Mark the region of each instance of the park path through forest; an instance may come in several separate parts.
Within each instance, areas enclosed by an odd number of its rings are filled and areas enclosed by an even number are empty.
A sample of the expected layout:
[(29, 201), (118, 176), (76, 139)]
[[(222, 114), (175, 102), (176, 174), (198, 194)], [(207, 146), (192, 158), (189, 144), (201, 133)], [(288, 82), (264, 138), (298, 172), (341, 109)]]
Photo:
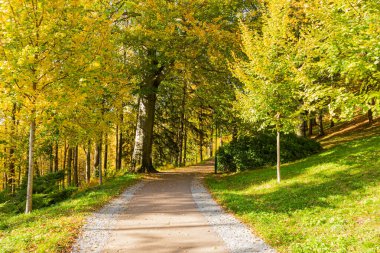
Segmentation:
[(211, 173), (213, 169), (212, 161), (203, 165), (192, 166), (158, 174), (130, 188), (119, 197), (89, 218), (80, 237), (73, 248), (73, 252), (113, 252), (144, 253), (148, 252), (161, 253), (179, 253), (183, 252), (194, 253), (206, 253), (210, 252), (221, 253), (275, 252), (260, 239), (252, 235), (249, 229), (230, 215), (225, 213), (213, 200), (202, 184), (200, 179), (207, 173)]

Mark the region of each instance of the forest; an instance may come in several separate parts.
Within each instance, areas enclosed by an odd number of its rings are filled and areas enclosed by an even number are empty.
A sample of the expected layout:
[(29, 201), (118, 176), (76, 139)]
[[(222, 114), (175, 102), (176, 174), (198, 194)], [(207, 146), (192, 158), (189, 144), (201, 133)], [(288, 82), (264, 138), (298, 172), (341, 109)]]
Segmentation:
[(291, 134), (306, 137), (313, 135), (313, 127), (319, 129), (317, 135), (324, 136), (324, 124), (332, 125), (352, 118), (357, 115), (367, 115), (369, 125), (380, 111), (380, 3), (376, 0), (349, 1), (345, 0), (295, 1), (235, 0), (119, 0), (115, 1), (93, 0), (0, 0), (0, 201), (14, 204), (16, 212), (31, 212), (34, 207), (52, 205), (76, 191), (95, 183), (101, 184), (120, 172), (151, 173), (162, 167), (177, 167), (195, 164), (215, 155), (217, 150), (228, 141), (260, 132)]

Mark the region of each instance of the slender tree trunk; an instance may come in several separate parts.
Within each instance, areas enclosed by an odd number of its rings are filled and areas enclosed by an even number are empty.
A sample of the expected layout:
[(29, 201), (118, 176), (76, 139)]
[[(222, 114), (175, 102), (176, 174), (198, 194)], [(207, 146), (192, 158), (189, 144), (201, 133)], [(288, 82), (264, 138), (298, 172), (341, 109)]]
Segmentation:
[(73, 148), (69, 147), (68, 150), (67, 168), (67, 185), (70, 186), (72, 185), (72, 166)]
[[(119, 132), (119, 136), (118, 153), (118, 164), (117, 166), (118, 170), (122, 169), (122, 164), (123, 156), (122, 151), (123, 153), (123, 146), (124, 142), (123, 135), (122, 127), (120, 127)], [(120, 116), (120, 122), (122, 126), (124, 119), (123, 111)]]
[(199, 134), (200, 138), (200, 144), (199, 149), (200, 147), (199, 151), (200, 157), (200, 162), (204, 161), (203, 160), (203, 145), (204, 147), (203, 142), (203, 138), (204, 140), (203, 136), (203, 132), (202, 132)]
[(281, 180), (280, 169), (281, 164), (280, 157), (280, 133), (281, 132), (277, 131), (277, 181), (279, 184)]
[(29, 162), (28, 171), (27, 187), (26, 206), (25, 213), (30, 213), (32, 210), (32, 203), (33, 183), (33, 179), (34, 173), (33, 169), (34, 163), (34, 148), (35, 134), (36, 128), (35, 111), (32, 112), (32, 117), (33, 117), (30, 124), (29, 147), (29, 159), (28, 164)]
[(79, 149), (77, 144), (74, 149), (74, 157), (73, 172), (73, 176), (74, 186), (79, 187), (78, 169), (78, 155), (79, 155), (78, 153)]
[(302, 137), (306, 137), (307, 135), (307, 121), (305, 120), (303, 120), (302, 127)]
[(53, 164), (54, 164), (53, 162), (54, 158), (53, 154), (54, 150), (53, 150), (54, 148), (52, 143), (49, 147), (49, 172), (52, 173), (53, 173)]
[(185, 116), (186, 105), (187, 99), (187, 81), (184, 81), (182, 98), (181, 109), (180, 122), (179, 137), (179, 141), (178, 146), (179, 150), (178, 154), (179, 166), (183, 166), (183, 154), (184, 134)]
[(108, 135), (106, 132), (105, 137), (105, 143), (104, 158), (104, 176), (107, 177), (107, 173), (108, 161)]
[(58, 141), (56, 141), (55, 149), (54, 162), (54, 171), (57, 172), (59, 171), (59, 146)]
[(119, 143), (119, 127), (117, 123), (116, 127), (115, 136), (115, 145), (116, 143), (115, 152), (115, 170), (118, 171), (121, 169), (118, 167), (119, 163), (118, 161), (119, 159), (119, 147), (118, 149)]
[(323, 115), (322, 111), (321, 111), (318, 116), (318, 119), (319, 123), (318, 121), (319, 129), (319, 136), (323, 136), (325, 135), (323, 123)]
[(15, 159), (14, 155), (15, 149), (14, 142), (15, 136), (16, 122), (16, 118), (17, 104), (13, 102), (12, 115), (11, 134), (11, 144), (9, 150), (9, 183), (12, 195), (15, 193)]
[(89, 183), (91, 178), (91, 140), (89, 140), (88, 143), (88, 147), (86, 157), (86, 183)]
[(311, 136), (313, 135), (313, 129), (314, 119), (310, 117), (309, 122), (308, 135)]
[(64, 164), (62, 166), (64, 173), (65, 171), (64, 175), (64, 179), (63, 177), (62, 183), (63, 189), (65, 184), (66, 167), (67, 155), (68, 149), (66, 141), (66, 140), (65, 138), (64, 147), (64, 151), (62, 163)]
[[(371, 125), (372, 125), (374, 121), (373, 117), (373, 113), (372, 109), (369, 109), (367, 113), (368, 119), (368, 124)], [(370, 104), (372, 105), (375, 105), (375, 100), (373, 97)]]
[(187, 160), (187, 143), (188, 139), (187, 141), (188, 136), (187, 131), (187, 125), (185, 122), (184, 129), (185, 127), (184, 132), (184, 145), (183, 154), (183, 158), (182, 163), (183, 161), (183, 166), (186, 166)]
[(18, 175), (17, 179), (18, 178), (17, 185), (19, 188), (21, 184), (21, 180), (22, 168), (19, 164), (18, 167)]
[[(99, 182), (100, 186), (103, 182), (102, 173), (102, 137), (101, 138), (98, 142), (96, 150), (96, 160), (95, 167), (98, 174), (99, 180)], [(100, 135), (102, 136), (102, 134)]]

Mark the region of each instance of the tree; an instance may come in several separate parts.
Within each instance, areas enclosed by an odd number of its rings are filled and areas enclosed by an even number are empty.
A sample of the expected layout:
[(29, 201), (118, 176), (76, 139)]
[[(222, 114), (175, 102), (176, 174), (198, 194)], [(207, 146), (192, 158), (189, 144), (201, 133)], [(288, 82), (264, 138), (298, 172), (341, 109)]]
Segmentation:
[(280, 133), (285, 132), (294, 131), (296, 125), (298, 121), (300, 112), (298, 110), (300, 98), (298, 94), (299, 88), (298, 84), (294, 81), (291, 66), (293, 65), (292, 58), (295, 53), (293, 47), (298, 35), (294, 32), (290, 18), (291, 8), (289, 1), (275, 1), (268, 3), (267, 13), (263, 18), (263, 28), (259, 31), (250, 31), (246, 25), (241, 24), (242, 36), (242, 49), (246, 57), (245, 59), (235, 58), (235, 60), (231, 65), (231, 69), (234, 74), (244, 85), (242, 88), (237, 90), (237, 101), (236, 106), (242, 118), (248, 121), (258, 124), (260, 129), (272, 129), (277, 132), (277, 181), (280, 182)]

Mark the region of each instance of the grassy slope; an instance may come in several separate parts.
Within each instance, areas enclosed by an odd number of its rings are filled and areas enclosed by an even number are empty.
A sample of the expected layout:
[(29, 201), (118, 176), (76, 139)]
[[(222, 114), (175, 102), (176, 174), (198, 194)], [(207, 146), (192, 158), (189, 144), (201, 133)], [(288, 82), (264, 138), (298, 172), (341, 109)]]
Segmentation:
[(78, 233), (80, 228), (83, 224), (85, 218), (92, 212), (106, 203), (112, 198), (122, 192), (122, 190), (136, 182), (138, 175), (126, 175), (114, 178), (108, 181), (102, 186), (93, 187), (74, 195), (72, 198), (53, 206), (34, 211), (30, 214), (19, 214), (15, 215), (0, 213), (0, 252), (67, 252)]
[(355, 132), (344, 132), (325, 138), (323, 144), (331, 147), (322, 153), (290, 164), (283, 165), (282, 170), (283, 181), (278, 185), (275, 180), (276, 174), (274, 167), (267, 168), (230, 175), (208, 177), (206, 181), (213, 194), (219, 202), (252, 227), (255, 232), (280, 252), (380, 252), (380, 128), (371, 128), (364, 137), (362, 128)]

